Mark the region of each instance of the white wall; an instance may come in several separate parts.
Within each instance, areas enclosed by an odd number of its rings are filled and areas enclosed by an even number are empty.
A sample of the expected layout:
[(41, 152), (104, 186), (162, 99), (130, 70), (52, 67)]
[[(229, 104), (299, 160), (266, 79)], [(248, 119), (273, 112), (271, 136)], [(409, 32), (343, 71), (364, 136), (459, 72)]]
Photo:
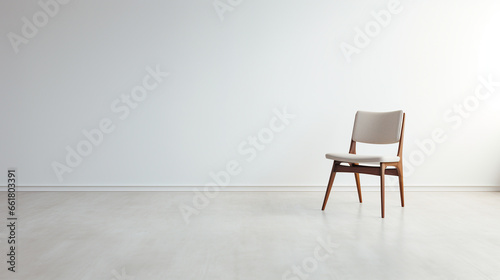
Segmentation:
[[(354, 114), (357, 109), (378, 111), (402, 109), (407, 113), (405, 163), (408, 167), (406, 182), (408, 186), (498, 186), (500, 162), (500, 86), (494, 86), (490, 95), (481, 85), (478, 76), (500, 81), (499, 29), (500, 8), (496, 1), (419, 1), (401, 0), (399, 4), (382, 1), (219, 0), (234, 6), (219, 17), (212, 0), (126, 1), (76, 1), (49, 7), (53, 12), (46, 22), (38, 1), (0, 1), (1, 58), (0, 79), (2, 100), (0, 104), (0, 168), (17, 167), (22, 186), (197, 186), (212, 182), (210, 172), (218, 172), (237, 162), (239, 174), (229, 176), (231, 186), (320, 186), (326, 184), (331, 163), (323, 157), (326, 152), (347, 151)], [(66, 166), (67, 146), (74, 149), (86, 139), (81, 131), (96, 129), (104, 118), (115, 128), (80, 162), (66, 168), (59, 181), (53, 168), (54, 161)], [(142, 83), (149, 67), (171, 73), (125, 117), (118, 98)], [(295, 116), (282, 131), (276, 132), (254, 159), (237, 149), (240, 145), (249, 152), (244, 141), (260, 132), (267, 133), (276, 111), (285, 109)], [(385, 27), (380, 27), (365, 46), (355, 44), (356, 28), (364, 29), (374, 23), (373, 14), (385, 9), (394, 12)], [(425, 155), (415, 142), (430, 138), (435, 129), (440, 129), (446, 140)], [(37, 32), (24, 27), (23, 16), (33, 23), (34, 14), (39, 26)], [(353, 185), (352, 175), (337, 176), (337, 185)], [(450, 109), (464, 102), (470, 111), (461, 116)], [(359, 49), (347, 57), (341, 50), (343, 42)], [(376, 186), (378, 179), (366, 177), (363, 182)], [(473, 96), (477, 87), (482, 101)]]

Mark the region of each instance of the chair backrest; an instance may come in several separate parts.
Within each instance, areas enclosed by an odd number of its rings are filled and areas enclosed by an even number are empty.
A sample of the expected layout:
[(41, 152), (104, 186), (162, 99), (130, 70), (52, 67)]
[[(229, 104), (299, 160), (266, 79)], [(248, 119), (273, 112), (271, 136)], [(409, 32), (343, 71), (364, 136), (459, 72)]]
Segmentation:
[(352, 137), (352, 141), (373, 144), (389, 144), (396, 143), (400, 141), (403, 118), (403, 110), (387, 112), (375, 112), (359, 111), (356, 113)]

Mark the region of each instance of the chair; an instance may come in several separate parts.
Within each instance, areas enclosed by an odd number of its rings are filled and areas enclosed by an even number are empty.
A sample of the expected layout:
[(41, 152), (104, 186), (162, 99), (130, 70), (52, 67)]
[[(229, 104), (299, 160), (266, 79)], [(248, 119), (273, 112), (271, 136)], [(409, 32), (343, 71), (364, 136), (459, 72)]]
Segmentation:
[[(399, 183), (401, 202), (401, 206), (404, 207), (403, 163), (402, 162), (403, 142), (405, 117), (404, 111), (382, 112), (375, 112), (357, 111), (355, 118), (349, 153), (330, 153), (326, 154), (326, 158), (334, 161), (322, 208), (324, 211), (326, 206), (336, 173), (341, 172), (354, 173), (358, 194), (359, 202), (362, 203), (360, 180), (359, 174), (367, 174), (380, 176), (381, 190), (381, 215), (383, 219), (385, 215), (385, 175), (399, 176)], [(399, 143), (397, 156), (385, 155), (362, 155), (356, 154), (356, 142), (375, 144), (390, 144)], [(360, 165), (368, 163), (372, 165)]]

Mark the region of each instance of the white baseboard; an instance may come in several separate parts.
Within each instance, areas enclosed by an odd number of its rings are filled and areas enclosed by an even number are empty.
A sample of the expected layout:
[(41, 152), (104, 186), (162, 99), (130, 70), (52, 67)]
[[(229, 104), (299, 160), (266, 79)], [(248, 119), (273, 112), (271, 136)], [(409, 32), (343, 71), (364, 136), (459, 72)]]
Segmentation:
[[(16, 191), (66, 191), (71, 191), (86, 192), (91, 191), (95, 192), (102, 191), (144, 191), (148, 192), (157, 191), (172, 191), (177, 192), (186, 191), (190, 192), (204, 190), (204, 187), (189, 187), (185, 186), (181, 187), (169, 186), (17, 186)], [(244, 186), (229, 186), (227, 187), (220, 187), (220, 191), (239, 191), (243, 192), (264, 191), (288, 192), (299, 191), (313, 191), (324, 192), (326, 188), (325, 186)], [(500, 186), (406, 186), (404, 191), (411, 191), (446, 192), (467, 191), (495, 192), (500, 191)], [(356, 186), (334, 186), (334, 191), (356, 191)], [(362, 191), (380, 191), (380, 186), (362, 186)], [(399, 191), (398, 186), (386, 186), (386, 191)], [(7, 191), (7, 187), (1, 186), (0, 191)]]

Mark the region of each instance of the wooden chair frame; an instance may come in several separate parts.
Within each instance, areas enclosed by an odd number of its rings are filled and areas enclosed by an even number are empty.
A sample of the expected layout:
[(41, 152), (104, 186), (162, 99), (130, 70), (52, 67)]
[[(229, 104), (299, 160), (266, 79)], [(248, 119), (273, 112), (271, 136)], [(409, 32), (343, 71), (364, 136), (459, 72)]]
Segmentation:
[[(350, 173), (354, 173), (356, 183), (359, 202), (362, 203), (361, 187), (359, 174), (367, 174), (380, 176), (381, 190), (381, 215), (383, 219), (385, 215), (385, 175), (399, 176), (399, 183), (401, 202), (401, 206), (404, 207), (404, 194), (403, 171), (403, 145), (405, 121), (405, 116), (404, 112), (401, 127), (401, 131), (397, 155), (401, 159), (397, 162), (381, 162), (379, 166), (364, 166), (357, 163), (347, 163), (350, 165), (341, 165), (342, 161), (334, 161), (328, 184), (323, 203), (322, 210), (324, 211), (326, 206), (336, 173), (341, 172)], [(351, 143), (349, 153), (352, 154), (356, 154), (356, 143), (351, 137)], [(395, 167), (391, 168), (387, 169), (387, 167)]]

